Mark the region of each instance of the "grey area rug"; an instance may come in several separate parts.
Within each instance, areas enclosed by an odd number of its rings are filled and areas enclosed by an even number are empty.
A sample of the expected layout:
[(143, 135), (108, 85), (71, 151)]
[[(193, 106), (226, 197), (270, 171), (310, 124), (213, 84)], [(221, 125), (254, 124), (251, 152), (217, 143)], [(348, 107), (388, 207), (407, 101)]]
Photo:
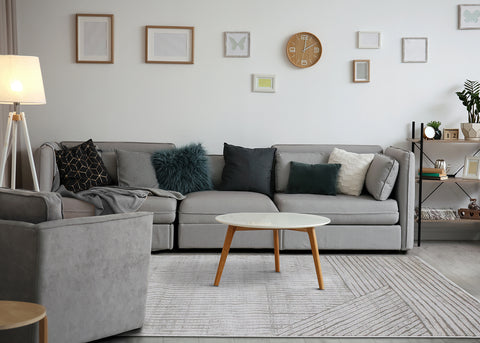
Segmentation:
[(146, 318), (143, 328), (126, 334), (130, 336), (215, 336), (238, 337), (418, 337), (480, 337), (480, 302), (416, 257), (402, 256), (361, 255), (355, 256), (321, 255), (322, 270), (325, 283), (325, 290), (319, 290), (311, 255), (280, 255), (281, 273), (274, 272), (274, 256), (269, 254), (248, 254), (232, 253), (228, 256), (219, 287), (213, 285), (220, 254), (165, 254), (152, 256)]

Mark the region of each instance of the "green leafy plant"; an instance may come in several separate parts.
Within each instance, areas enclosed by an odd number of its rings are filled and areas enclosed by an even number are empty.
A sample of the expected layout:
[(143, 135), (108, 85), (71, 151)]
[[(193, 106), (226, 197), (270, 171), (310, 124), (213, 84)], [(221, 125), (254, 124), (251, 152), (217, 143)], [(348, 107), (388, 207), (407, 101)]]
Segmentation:
[(427, 126), (431, 126), (432, 127), (436, 130), (438, 130), (441, 124), (441, 122), (439, 121), (429, 121), (431, 122), (427, 123)]
[(468, 113), (468, 123), (480, 123), (480, 118), (479, 114), (480, 106), (480, 83), (476, 81), (469, 80), (467, 79), (464, 84), (464, 90), (460, 92), (456, 92), (456, 94), (459, 98), (462, 103), (466, 108)]

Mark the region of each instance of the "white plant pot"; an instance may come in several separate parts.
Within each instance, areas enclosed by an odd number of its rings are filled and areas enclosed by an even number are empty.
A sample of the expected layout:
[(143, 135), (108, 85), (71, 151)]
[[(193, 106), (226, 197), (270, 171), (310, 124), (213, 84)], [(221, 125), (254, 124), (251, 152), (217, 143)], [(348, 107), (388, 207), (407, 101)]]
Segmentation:
[(461, 123), (461, 129), (463, 134), (465, 138), (465, 140), (471, 140), (480, 141), (480, 123)]

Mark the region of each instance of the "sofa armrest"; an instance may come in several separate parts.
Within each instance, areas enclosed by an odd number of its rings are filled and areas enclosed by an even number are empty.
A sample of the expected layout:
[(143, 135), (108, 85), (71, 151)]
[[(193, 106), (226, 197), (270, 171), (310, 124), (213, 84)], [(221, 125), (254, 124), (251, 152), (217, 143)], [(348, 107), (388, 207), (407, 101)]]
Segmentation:
[(56, 176), (58, 172), (55, 156), (55, 150), (58, 144), (53, 142), (49, 142), (43, 144), (36, 150), (34, 155), (40, 191), (46, 191), (50, 192), (60, 186), (55, 184), (55, 182), (60, 180), (57, 180)]
[(397, 160), (399, 164), (399, 171), (396, 183), (392, 193), (392, 197), (397, 200), (399, 209), (399, 222), (402, 232), (402, 243), (401, 250), (408, 250), (413, 248), (414, 238), (414, 213), (415, 191), (415, 158), (413, 153), (403, 149), (393, 147), (389, 147), (385, 150), (384, 154), (389, 156)]

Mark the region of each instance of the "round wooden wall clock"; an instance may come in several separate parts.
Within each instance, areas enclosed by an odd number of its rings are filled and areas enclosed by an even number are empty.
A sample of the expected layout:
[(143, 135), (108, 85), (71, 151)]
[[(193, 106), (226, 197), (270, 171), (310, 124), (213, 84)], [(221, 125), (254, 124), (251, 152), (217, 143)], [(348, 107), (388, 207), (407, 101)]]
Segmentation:
[(310, 67), (317, 63), (321, 57), (322, 51), (322, 46), (320, 41), (314, 34), (307, 32), (302, 32), (292, 35), (288, 42), (286, 48), (287, 57), (292, 64), (300, 68), (305, 68)]

